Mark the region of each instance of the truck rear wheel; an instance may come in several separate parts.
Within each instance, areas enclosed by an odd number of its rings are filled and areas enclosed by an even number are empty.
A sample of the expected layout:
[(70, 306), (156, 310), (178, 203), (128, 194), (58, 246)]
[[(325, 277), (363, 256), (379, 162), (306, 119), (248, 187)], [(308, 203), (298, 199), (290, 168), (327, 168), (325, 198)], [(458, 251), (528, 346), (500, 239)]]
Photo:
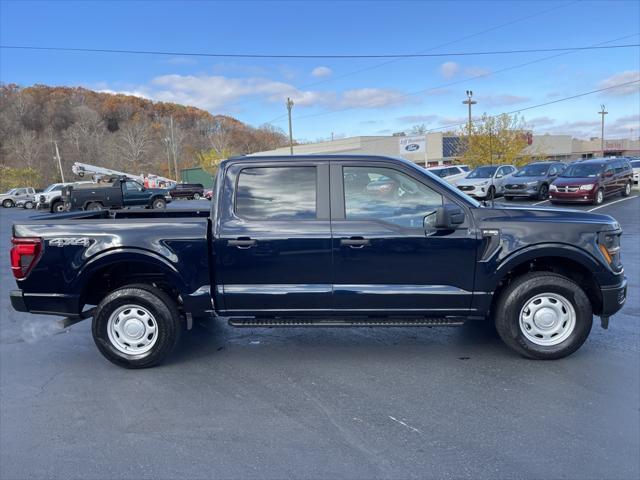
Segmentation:
[(121, 367), (134, 369), (150, 367), (159, 363), (169, 355), (179, 340), (181, 329), (180, 316), (175, 302), (163, 291), (150, 285), (134, 284), (117, 289), (105, 297), (96, 308), (92, 324), (92, 332), (95, 343), (101, 353), (111, 362)]
[(495, 322), (497, 331), (504, 342), (511, 348), (525, 357), (537, 359), (559, 359), (574, 353), (585, 341), (591, 331), (592, 323), (592, 307), (586, 294), (575, 282), (563, 276), (548, 272), (532, 272), (515, 279), (501, 294), (495, 309)]
[(103, 209), (103, 205), (99, 202), (91, 202), (86, 206), (85, 210), (90, 211), (94, 211), (101, 210)]

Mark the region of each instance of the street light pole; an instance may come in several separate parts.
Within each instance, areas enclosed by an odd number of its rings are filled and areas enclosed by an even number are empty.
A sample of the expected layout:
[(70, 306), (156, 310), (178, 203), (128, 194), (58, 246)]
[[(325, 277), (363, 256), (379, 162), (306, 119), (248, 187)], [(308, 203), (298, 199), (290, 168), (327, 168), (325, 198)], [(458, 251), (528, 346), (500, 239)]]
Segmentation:
[(605, 105), (601, 103), (601, 110), (602, 111), (598, 112), (601, 116), (601, 154), (603, 158), (604, 156), (604, 119), (606, 114), (608, 114), (608, 113), (605, 109)]
[(472, 99), (473, 92), (471, 90), (467, 90), (466, 93), (467, 97), (468, 98), (461, 103), (468, 105), (468, 131), (469, 143), (471, 138), (472, 132), (472, 105), (477, 104), (477, 101), (473, 100)]
[(294, 102), (288, 97), (287, 96), (286, 107), (287, 105), (288, 114), (289, 136), (289, 138), (290, 154), (293, 155), (293, 147), (292, 128), (292, 124), (291, 111), (294, 104)]

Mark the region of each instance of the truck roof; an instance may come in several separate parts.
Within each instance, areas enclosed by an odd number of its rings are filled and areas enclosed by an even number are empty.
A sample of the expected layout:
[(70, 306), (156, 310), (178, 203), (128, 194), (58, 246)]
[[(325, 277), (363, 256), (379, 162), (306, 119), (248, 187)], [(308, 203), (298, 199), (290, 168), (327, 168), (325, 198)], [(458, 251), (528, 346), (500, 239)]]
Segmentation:
[(397, 161), (416, 166), (416, 163), (400, 157), (396, 157), (379, 155), (351, 154), (308, 154), (304, 155), (266, 155), (264, 156), (252, 155), (232, 157), (222, 162), (222, 164), (227, 164), (243, 162), (278, 161), (288, 162), (294, 161), (344, 161), (344, 160), (377, 161), (381, 162), (388, 161)]

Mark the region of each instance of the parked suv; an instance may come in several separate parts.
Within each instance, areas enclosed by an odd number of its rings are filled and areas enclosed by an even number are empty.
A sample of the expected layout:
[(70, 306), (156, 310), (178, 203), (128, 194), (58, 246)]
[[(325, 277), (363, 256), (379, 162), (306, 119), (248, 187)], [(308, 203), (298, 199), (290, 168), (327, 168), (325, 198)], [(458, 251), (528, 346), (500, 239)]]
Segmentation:
[(477, 167), (464, 178), (457, 183), (457, 187), (462, 191), (467, 194), (474, 197), (490, 200), (503, 193), (505, 181), (510, 180), (510, 176), (517, 170), (513, 165), (488, 165)]
[(534, 162), (525, 166), (513, 175), (509, 181), (505, 185), (504, 194), (505, 200), (511, 200), (516, 197), (536, 198), (540, 200), (548, 199), (549, 186), (566, 167), (565, 163), (557, 162)]
[(204, 196), (204, 188), (202, 184), (196, 183), (179, 183), (174, 188), (169, 191), (172, 198), (176, 199), (178, 198), (182, 198), (198, 200)]
[(25, 204), (28, 202), (32, 202), (35, 206), (34, 197), (35, 199), (36, 189), (29, 187), (23, 188), (17, 188), (10, 190), (4, 194), (0, 194), (0, 204), (5, 208), (10, 208), (15, 207), (18, 203)]
[(551, 185), (549, 198), (552, 203), (571, 202), (593, 203), (595, 205), (601, 204), (607, 196), (620, 193), (624, 196), (630, 195), (632, 184), (632, 169), (627, 159), (596, 158), (569, 165), (564, 171)]
[(427, 170), (445, 180), (451, 184), (454, 185), (460, 180), (464, 178), (468, 173), (471, 169), (466, 165), (447, 165), (445, 166), (429, 167)]

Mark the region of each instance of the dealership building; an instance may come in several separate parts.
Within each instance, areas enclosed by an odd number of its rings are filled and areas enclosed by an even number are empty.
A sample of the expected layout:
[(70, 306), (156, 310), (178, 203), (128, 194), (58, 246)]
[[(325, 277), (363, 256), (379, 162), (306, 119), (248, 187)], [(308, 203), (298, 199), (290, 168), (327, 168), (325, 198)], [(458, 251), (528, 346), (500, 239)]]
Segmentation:
[[(304, 144), (294, 146), (294, 154), (363, 154), (402, 157), (421, 165), (432, 166), (454, 163), (457, 159), (463, 137), (437, 133), (428, 133), (424, 135), (412, 136), (397, 135), (391, 136), (361, 136), (344, 138), (321, 142)], [(569, 135), (556, 135), (547, 134), (530, 136), (528, 145), (522, 153), (554, 160), (568, 161), (577, 159), (601, 156), (601, 141), (598, 137), (587, 140), (577, 139)], [(640, 139), (609, 139), (604, 142), (605, 156), (640, 156)], [(256, 153), (251, 155), (286, 155), (290, 153), (289, 146), (273, 150)]]

